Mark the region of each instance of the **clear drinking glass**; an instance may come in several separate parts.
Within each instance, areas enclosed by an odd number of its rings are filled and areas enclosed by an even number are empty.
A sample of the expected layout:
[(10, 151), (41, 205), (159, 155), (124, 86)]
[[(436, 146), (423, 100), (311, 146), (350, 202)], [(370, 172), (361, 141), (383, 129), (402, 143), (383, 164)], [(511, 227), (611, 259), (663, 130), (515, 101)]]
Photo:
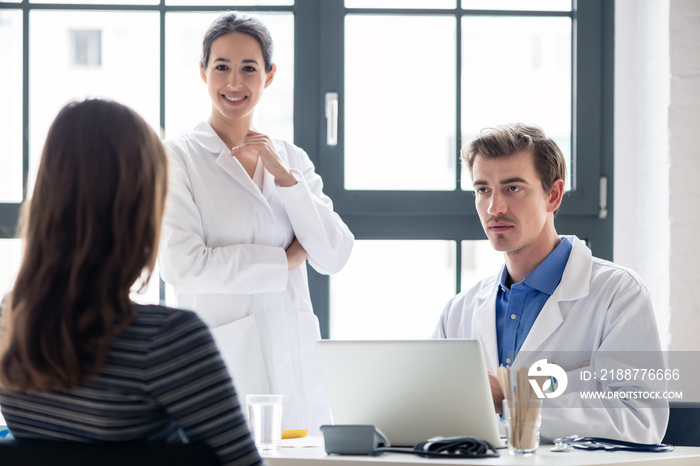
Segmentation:
[(508, 450), (510, 454), (515, 455), (521, 454), (526, 455), (535, 453), (539, 446), (540, 438), (541, 412), (542, 399), (537, 399), (517, 400), (503, 400), (503, 410), (506, 428)]
[(279, 448), (282, 436), (282, 427), (283, 403), (284, 395), (254, 395), (246, 395), (246, 401), (248, 408), (248, 416), (249, 426), (254, 438), (256, 447), (260, 450), (276, 450)]

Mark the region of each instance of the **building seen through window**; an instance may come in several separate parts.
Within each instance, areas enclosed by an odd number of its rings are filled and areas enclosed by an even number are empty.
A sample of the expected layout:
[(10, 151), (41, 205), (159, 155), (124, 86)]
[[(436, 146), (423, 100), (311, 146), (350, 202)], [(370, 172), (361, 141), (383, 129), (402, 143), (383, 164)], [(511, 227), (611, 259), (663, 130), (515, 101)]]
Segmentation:
[(70, 39), (71, 65), (78, 66), (101, 66), (101, 30), (70, 30)]

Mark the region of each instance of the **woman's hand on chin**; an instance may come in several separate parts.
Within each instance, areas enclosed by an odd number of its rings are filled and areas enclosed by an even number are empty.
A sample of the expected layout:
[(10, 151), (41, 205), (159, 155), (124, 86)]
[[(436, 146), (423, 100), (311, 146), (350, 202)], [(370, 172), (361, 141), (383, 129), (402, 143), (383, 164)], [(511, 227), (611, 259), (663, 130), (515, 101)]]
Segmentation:
[(288, 187), (293, 186), (297, 183), (296, 179), (284, 165), (271, 140), (267, 135), (250, 130), (239, 144), (231, 149), (232, 156), (236, 157), (247, 152), (251, 152), (261, 157), (264, 166), (274, 177), (278, 185), (282, 187)]

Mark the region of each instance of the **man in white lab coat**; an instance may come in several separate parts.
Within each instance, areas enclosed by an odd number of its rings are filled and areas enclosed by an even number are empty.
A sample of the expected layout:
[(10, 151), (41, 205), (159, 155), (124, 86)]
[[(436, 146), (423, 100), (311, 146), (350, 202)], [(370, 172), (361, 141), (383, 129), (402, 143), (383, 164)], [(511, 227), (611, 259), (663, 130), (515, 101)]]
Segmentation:
[[(553, 223), (565, 190), (566, 165), (559, 147), (537, 127), (515, 124), (484, 131), (462, 150), (462, 157), (471, 172), (475, 193), (475, 204), (483, 227), (493, 247), (504, 254), (505, 264), (500, 273), (457, 295), (445, 307), (433, 336), (437, 338), (474, 338), (482, 341), (496, 412), (502, 409), (503, 393), (494, 375), (499, 364), (516, 370), (546, 358), (566, 371), (568, 387), (555, 397), (549, 392), (543, 402), (541, 436), (548, 440), (569, 435), (605, 437), (645, 443), (657, 443), (663, 438), (668, 420), (668, 404), (666, 400), (644, 398), (655, 395), (663, 381), (650, 382), (640, 370), (663, 368), (659, 336), (648, 290), (635, 273), (612, 263), (593, 257), (585, 243), (574, 236), (559, 236)], [(603, 393), (611, 399), (587, 399), (584, 391)]]

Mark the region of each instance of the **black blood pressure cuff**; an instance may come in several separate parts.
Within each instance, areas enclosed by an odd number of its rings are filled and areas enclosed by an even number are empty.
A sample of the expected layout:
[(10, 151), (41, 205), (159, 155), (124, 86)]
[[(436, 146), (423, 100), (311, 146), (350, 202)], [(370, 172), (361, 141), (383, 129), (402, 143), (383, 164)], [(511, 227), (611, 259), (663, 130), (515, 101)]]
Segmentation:
[(402, 449), (390, 448), (389, 442), (380, 430), (371, 425), (325, 425), (320, 427), (324, 437), (326, 454), (353, 455), (379, 455), (385, 452), (408, 454), (434, 458), (480, 458), (497, 457), (500, 455), (493, 446), (487, 442), (471, 437), (435, 437), (418, 444), (412, 449)]

